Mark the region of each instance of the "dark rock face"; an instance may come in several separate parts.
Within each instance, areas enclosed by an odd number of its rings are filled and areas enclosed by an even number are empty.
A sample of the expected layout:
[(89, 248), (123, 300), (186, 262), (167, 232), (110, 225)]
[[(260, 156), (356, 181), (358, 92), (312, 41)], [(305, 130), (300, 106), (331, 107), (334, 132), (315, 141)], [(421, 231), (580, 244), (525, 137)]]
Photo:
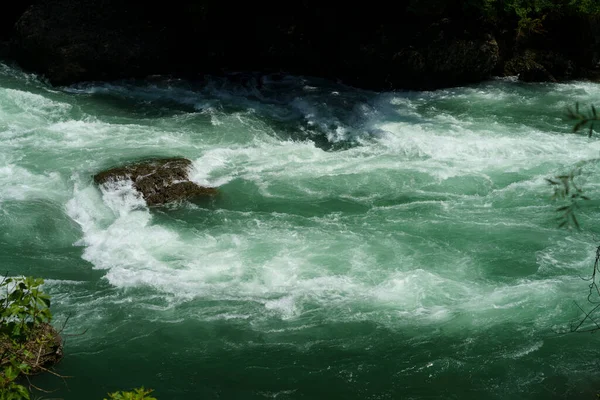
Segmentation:
[(39, 2), (26, 10), (16, 24), (11, 48), (14, 56), (24, 67), (45, 74), (54, 84), (63, 84), (86, 80), (106, 80), (143, 74), (144, 65), (152, 65), (156, 68), (156, 54), (165, 54), (167, 45), (161, 33), (161, 27), (143, 23), (144, 15), (138, 13), (137, 8), (132, 8), (130, 12), (116, 1), (108, 0), (62, 0), (49, 0)]
[(550, 71), (545, 67), (543, 62), (537, 62), (541, 61), (539, 56), (535, 51), (526, 50), (523, 54), (517, 55), (505, 63), (505, 70), (504, 68), (505, 75), (513, 76), (518, 75), (520, 80), (526, 82), (555, 82), (557, 81)]
[(147, 3), (142, 7), (126, 0), (40, 0), (25, 12), (16, 24), (11, 44), (11, 55), (25, 68), (44, 74), (54, 84), (68, 84), (84, 80), (106, 80), (164, 74), (193, 77), (230, 71), (285, 72), (339, 79), (348, 84), (373, 89), (411, 88), (416, 89), (453, 86), (488, 78), (498, 59), (498, 45), (485, 31), (467, 25), (468, 18), (439, 20), (438, 16), (417, 18), (407, 10), (408, 1), (397, 4), (382, 2), (362, 7), (340, 7), (309, 0), (295, 2), (291, 5), (281, 6), (266, 3), (241, 2), (233, 7), (227, 2), (210, 1), (174, 0), (167, 5)]
[(217, 195), (217, 189), (199, 186), (188, 179), (188, 171), (191, 166), (191, 161), (181, 158), (170, 158), (153, 160), (115, 168), (104, 171), (94, 176), (94, 181), (98, 184), (128, 179), (132, 180), (137, 191), (141, 193), (149, 206), (165, 204), (170, 202), (179, 201), (196, 197)]
[(531, 34), (523, 38), (518, 38), (515, 42), (512, 49), (512, 56), (505, 62), (504, 73), (508, 75), (519, 75), (519, 80), (531, 82), (557, 82), (575, 79), (592, 79), (600, 73), (600, 23), (600, 18), (591, 16), (565, 16), (549, 14), (543, 24), (544, 32), (537, 34)]
[(9, 39), (13, 32), (13, 29), (16, 22), (30, 5), (34, 3), (34, 0), (23, 0), (19, 1), (3, 2), (6, 4), (2, 4), (2, 10), (0, 13), (0, 42)]
[(87, 80), (110, 80), (124, 78), (141, 78), (157, 74), (196, 79), (204, 75), (243, 71), (282, 72), (335, 79), (351, 85), (375, 90), (406, 89), (430, 89), (462, 85), (483, 80), (494, 74), (518, 74), (523, 80), (532, 81), (577, 79), (600, 75), (600, 18), (549, 15), (544, 22), (545, 33), (517, 39), (515, 31), (516, 20), (497, 21), (485, 20), (476, 8), (467, 13), (469, 2), (459, 0), (435, 1), (400, 0), (395, 2), (374, 1), (364, 5), (354, 6), (304, 0), (282, 5), (265, 2), (245, 2), (233, 3), (214, 0), (180, 0), (140, 3), (126, 0), (30, 0), (23, 2), (30, 8), (18, 7), (6, 17), (8, 27), (18, 12), (23, 13), (14, 26), (5, 30), (5, 36), (10, 32), (10, 55), (25, 68), (43, 74), (54, 84), (62, 85)]
[(447, 86), (449, 82), (455, 84), (477, 82), (489, 77), (494, 69), (499, 58), (499, 48), (495, 40), (490, 37), (485, 39), (457, 39), (451, 40), (443, 39), (433, 43), (419, 50), (413, 49), (402, 49), (394, 58), (399, 70), (404, 71), (398, 82), (399, 86), (409, 86), (409, 82), (417, 83), (419, 87), (429, 89)]

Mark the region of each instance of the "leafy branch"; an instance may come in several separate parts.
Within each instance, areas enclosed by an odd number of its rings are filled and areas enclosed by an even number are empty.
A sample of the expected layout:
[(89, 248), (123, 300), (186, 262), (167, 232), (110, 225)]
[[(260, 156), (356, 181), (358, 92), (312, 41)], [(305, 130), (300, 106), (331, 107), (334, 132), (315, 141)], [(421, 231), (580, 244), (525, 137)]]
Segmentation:
[[(32, 384), (28, 376), (44, 371), (63, 379), (67, 378), (47, 368), (62, 359), (62, 340), (60, 336), (69, 318), (64, 323), (60, 332), (51, 326), (52, 315), (50, 311), (50, 297), (41, 290), (44, 280), (30, 277), (10, 277), (6, 274), (0, 277), (0, 400), (27, 400), (31, 398), (29, 390), (17, 381), (21, 378), (25, 378), (29, 384), (29, 389), (35, 389), (45, 393), (51, 393)], [(108, 394), (110, 400), (157, 400), (150, 394), (154, 391), (143, 387), (128, 391), (121, 391)]]
[[(29, 399), (29, 392), (24, 386), (17, 383), (18, 378), (25, 377), (29, 381), (28, 376), (43, 371), (59, 375), (45, 368), (50, 364), (55, 364), (62, 356), (62, 341), (59, 334), (50, 324), (52, 317), (50, 310), (50, 297), (41, 290), (43, 280), (30, 277), (9, 277), (5, 275), (0, 281), (0, 400)], [(36, 387), (30, 383), (30, 387)]]
[(590, 111), (584, 112), (580, 111), (579, 104), (577, 102), (575, 108), (573, 109), (569, 107), (567, 110), (567, 117), (571, 120), (576, 121), (576, 122), (573, 128), (573, 132), (577, 132), (584, 128), (589, 128), (588, 137), (592, 137), (594, 130), (594, 123), (600, 120), (600, 118), (594, 105), (591, 106)]
[[(594, 299), (596, 298), (600, 299), (600, 289), (597, 280), (597, 275), (600, 271), (600, 246), (598, 246), (596, 250), (596, 256), (591, 277), (582, 279), (590, 281), (587, 301), (595, 306), (591, 310), (587, 312), (580, 306), (576, 303), (578, 307), (585, 316), (581, 319), (578, 324), (571, 326), (571, 332), (594, 332), (600, 330), (600, 324), (594, 317), (595, 312), (600, 308), (600, 301)], [(590, 328), (582, 329), (585, 323), (592, 325)]]
[(557, 208), (556, 211), (562, 214), (557, 218), (560, 221), (559, 228), (566, 227), (570, 227), (574, 226), (578, 229), (581, 228), (574, 211), (580, 208), (580, 200), (590, 200), (590, 198), (584, 195), (581, 187), (576, 183), (575, 178), (582, 173), (580, 169), (575, 169), (567, 175), (563, 175), (557, 176), (552, 179), (546, 177), (546, 181), (553, 187), (554, 193), (551, 199), (568, 200), (567, 204)]
[[(560, 228), (565, 227), (569, 228), (574, 227), (580, 230), (580, 225), (574, 212), (579, 209), (581, 200), (590, 200), (590, 198), (584, 195), (584, 191), (576, 182), (576, 177), (581, 175), (581, 168), (576, 168), (566, 175), (560, 175), (553, 178), (546, 178), (546, 181), (553, 187), (554, 193), (552, 197), (553, 200), (566, 200), (567, 204), (560, 206), (555, 210), (561, 214), (558, 218)], [(575, 123), (572, 131), (576, 133), (583, 129), (588, 130), (588, 137), (591, 138), (594, 132), (594, 123), (600, 121), (600, 116), (593, 104), (588, 112), (581, 112), (578, 101), (574, 108), (569, 107), (567, 110), (567, 117)]]
[(142, 387), (129, 391), (121, 391), (108, 394), (109, 399), (103, 399), (106, 400), (158, 400), (154, 397), (150, 396), (153, 390)]

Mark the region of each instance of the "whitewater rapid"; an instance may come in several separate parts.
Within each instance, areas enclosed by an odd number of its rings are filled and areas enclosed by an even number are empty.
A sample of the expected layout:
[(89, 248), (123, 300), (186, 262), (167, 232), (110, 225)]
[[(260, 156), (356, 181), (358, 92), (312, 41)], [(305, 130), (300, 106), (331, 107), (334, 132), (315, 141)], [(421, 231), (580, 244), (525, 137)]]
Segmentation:
[[(548, 338), (569, 331), (569, 322), (579, 315), (573, 301), (584, 301), (587, 285), (579, 278), (591, 272), (597, 240), (594, 221), (599, 217), (595, 199), (579, 211), (582, 232), (557, 229), (555, 207), (546, 179), (582, 164), (581, 180), (590, 198), (600, 199), (599, 167), (594, 161), (600, 152), (600, 141), (571, 133), (564, 109), (578, 101), (586, 106), (600, 97), (600, 86), (589, 83), (527, 85), (505, 78), (470, 87), (424, 92), (371, 93), (316, 79), (296, 77), (265, 77), (262, 85), (239, 85), (217, 77), (200, 84), (171, 79), (51, 88), (33, 76), (5, 66), (0, 71), (0, 243), (8, 269), (45, 276), (59, 313), (72, 313), (76, 327), (101, 327), (126, 303), (130, 318), (183, 324), (187, 321), (236, 321), (249, 330), (274, 335), (284, 332), (312, 332), (320, 327), (348, 323), (371, 323), (409, 335), (427, 327), (448, 340), (460, 340), (467, 357), (456, 363), (445, 358), (438, 372), (466, 369), (470, 355), (485, 346), (478, 340), (497, 328), (503, 340), (498, 360), (521, 360), (552, 348)], [(129, 181), (97, 188), (91, 176), (105, 168), (151, 156), (183, 156), (193, 161), (191, 179), (201, 185), (219, 187), (220, 195), (211, 202), (189, 202), (162, 208), (148, 208)], [(407, 377), (430, 368), (426, 362), (402, 370)], [(98, 333), (78, 340), (89, 345), (102, 336)], [(523, 387), (535, 387), (537, 378), (529, 377)]]

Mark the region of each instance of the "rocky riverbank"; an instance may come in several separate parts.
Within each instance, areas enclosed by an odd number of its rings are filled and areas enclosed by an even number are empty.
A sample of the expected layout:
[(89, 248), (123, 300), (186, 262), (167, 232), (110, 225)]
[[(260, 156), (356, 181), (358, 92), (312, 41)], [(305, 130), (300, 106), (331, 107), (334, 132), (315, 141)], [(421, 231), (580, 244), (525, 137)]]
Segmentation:
[(493, 75), (519, 75), (524, 81), (554, 81), (595, 78), (599, 75), (600, 22), (596, 17), (550, 15), (544, 18), (543, 29), (525, 34), (517, 31), (518, 22), (512, 18), (495, 19), (482, 16), (474, 9), (468, 9), (459, 1), (435, 8), (417, 7), (410, 2), (372, 4), (356, 8), (326, 5), (312, 1), (301, 1), (285, 6), (248, 3), (233, 6), (214, 1), (173, 0), (168, 6), (147, 3), (142, 7), (132, 2), (112, 0), (41, 0), (21, 3), (2, 16), (0, 38), (5, 42), (4, 53), (26, 69), (45, 75), (51, 83), (61, 85), (88, 80), (109, 80), (161, 74), (193, 78), (236, 71), (284, 72), (336, 79), (351, 85), (371, 89), (430, 89), (468, 84), (486, 79)]

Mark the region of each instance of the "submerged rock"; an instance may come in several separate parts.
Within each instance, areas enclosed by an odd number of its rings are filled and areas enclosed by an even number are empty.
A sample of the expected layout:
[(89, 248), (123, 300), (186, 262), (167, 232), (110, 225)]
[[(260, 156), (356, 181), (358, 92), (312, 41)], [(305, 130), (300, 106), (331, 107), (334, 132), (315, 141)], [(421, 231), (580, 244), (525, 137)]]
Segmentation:
[(168, 159), (156, 159), (114, 168), (101, 172), (94, 176), (94, 181), (99, 184), (129, 179), (133, 182), (135, 189), (141, 193), (149, 206), (159, 205), (201, 196), (212, 196), (217, 194), (217, 189), (199, 186), (188, 179), (188, 172), (192, 164), (189, 160), (182, 158), (170, 158)]

